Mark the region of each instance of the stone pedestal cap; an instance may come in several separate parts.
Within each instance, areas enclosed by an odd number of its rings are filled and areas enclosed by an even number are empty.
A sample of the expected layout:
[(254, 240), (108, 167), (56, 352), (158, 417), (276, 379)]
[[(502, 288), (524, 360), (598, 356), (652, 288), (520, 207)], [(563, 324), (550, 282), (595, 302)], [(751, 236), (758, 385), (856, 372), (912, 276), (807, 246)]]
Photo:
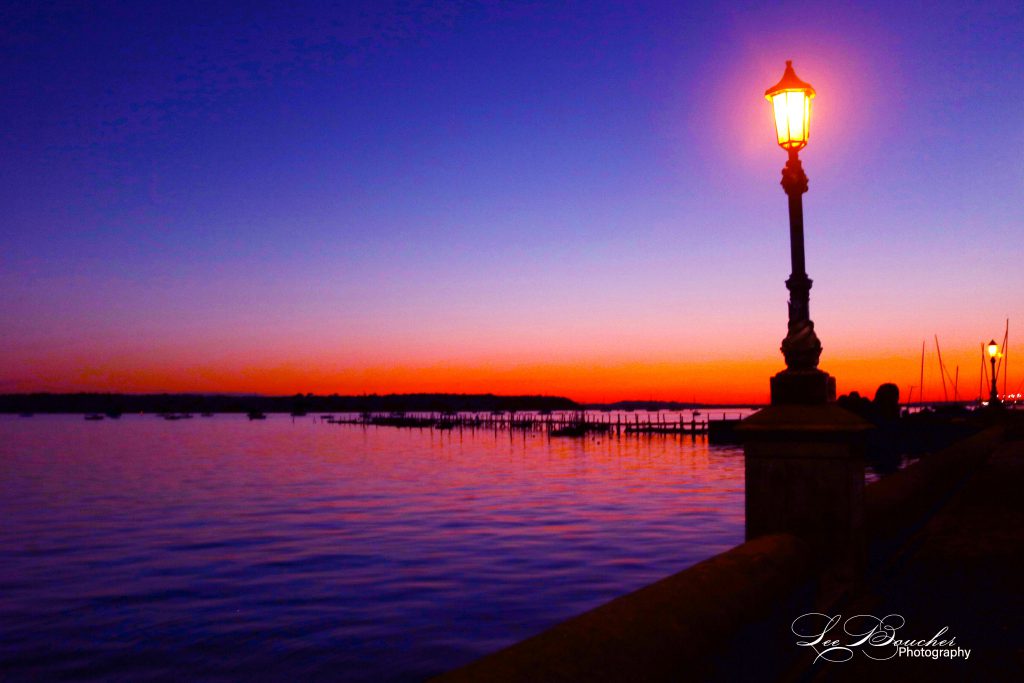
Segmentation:
[(833, 403), (818, 405), (777, 405), (766, 407), (742, 421), (736, 428), (744, 441), (755, 440), (820, 440), (847, 439), (874, 429), (871, 423)]

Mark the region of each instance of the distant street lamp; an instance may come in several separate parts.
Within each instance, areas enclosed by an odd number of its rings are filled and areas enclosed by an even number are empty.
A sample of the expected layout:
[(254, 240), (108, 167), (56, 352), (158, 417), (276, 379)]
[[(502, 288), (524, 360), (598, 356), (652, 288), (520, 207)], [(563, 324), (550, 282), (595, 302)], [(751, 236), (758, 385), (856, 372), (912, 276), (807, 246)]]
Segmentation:
[(778, 144), (788, 152), (788, 160), (782, 172), (782, 185), (789, 199), (790, 237), (792, 272), (785, 284), (790, 293), (788, 331), (781, 347), (788, 368), (771, 378), (771, 404), (821, 404), (835, 400), (835, 379), (817, 368), (822, 348), (809, 315), (809, 293), (812, 283), (805, 270), (802, 194), (808, 190), (808, 180), (797, 154), (807, 144), (810, 124), (810, 101), (816, 94), (811, 85), (799, 79), (794, 72), (791, 61), (787, 61), (782, 79), (764, 93), (773, 109)]
[(997, 389), (996, 362), (996, 358), (998, 354), (998, 346), (994, 339), (988, 343), (987, 348), (992, 370), (991, 375), (992, 383), (989, 400), (989, 405), (1000, 405)]

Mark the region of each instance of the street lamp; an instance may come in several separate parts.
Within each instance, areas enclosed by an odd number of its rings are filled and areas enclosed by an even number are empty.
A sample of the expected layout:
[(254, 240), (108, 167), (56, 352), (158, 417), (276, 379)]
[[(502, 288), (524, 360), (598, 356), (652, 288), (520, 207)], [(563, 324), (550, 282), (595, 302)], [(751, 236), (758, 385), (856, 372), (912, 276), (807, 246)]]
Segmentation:
[(988, 343), (987, 348), (992, 370), (991, 374), (992, 378), (992, 384), (990, 392), (989, 405), (995, 406), (1000, 404), (997, 389), (996, 364), (996, 358), (998, 354), (998, 346), (994, 339)]
[(764, 93), (772, 106), (778, 144), (788, 152), (788, 160), (782, 172), (781, 184), (788, 197), (792, 272), (785, 285), (790, 292), (788, 330), (781, 346), (787, 368), (771, 378), (771, 404), (821, 404), (835, 400), (835, 379), (817, 368), (822, 348), (809, 315), (809, 291), (813, 283), (805, 271), (802, 197), (808, 188), (808, 180), (797, 154), (807, 144), (810, 124), (810, 101), (816, 95), (813, 87), (796, 76), (791, 61), (787, 61), (782, 79)]

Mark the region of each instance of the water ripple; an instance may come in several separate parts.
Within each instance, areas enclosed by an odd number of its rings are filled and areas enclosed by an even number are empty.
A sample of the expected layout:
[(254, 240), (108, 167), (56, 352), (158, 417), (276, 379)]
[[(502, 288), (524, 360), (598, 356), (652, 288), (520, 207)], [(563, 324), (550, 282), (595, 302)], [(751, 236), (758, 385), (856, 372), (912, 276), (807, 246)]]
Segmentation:
[(549, 439), (533, 434), (415, 430), (332, 425), (274, 416), (258, 426), (233, 416), (170, 423), (145, 415), (87, 424), (76, 416), (39, 416), (29, 420), (0, 416), (0, 624), (0, 668), (6, 680), (239, 680), (324, 679), (359, 681), (410, 681), (448, 669), (692, 564), (741, 541), (743, 522), (743, 459), (736, 449), (715, 449), (692, 437)]

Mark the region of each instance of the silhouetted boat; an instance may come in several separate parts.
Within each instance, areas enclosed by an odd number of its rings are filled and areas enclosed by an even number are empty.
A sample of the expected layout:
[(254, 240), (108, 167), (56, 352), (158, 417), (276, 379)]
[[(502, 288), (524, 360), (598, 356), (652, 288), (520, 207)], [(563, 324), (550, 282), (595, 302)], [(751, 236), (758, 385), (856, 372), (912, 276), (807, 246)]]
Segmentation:
[(328, 418), (324, 421), (330, 424), (367, 424), (367, 421), (360, 418), (344, 417), (338, 417), (328, 416)]
[(735, 430), (743, 420), (737, 419), (723, 419), (719, 420), (709, 420), (706, 424), (709, 443), (716, 444), (740, 443), (739, 433)]
[(182, 419), (183, 416), (177, 414), (169, 413), (163, 415), (163, 419), (170, 421), (176, 421)]
[(90, 415), (85, 415), (84, 419), (88, 421), (99, 421), (104, 419), (104, 416), (100, 414), (88, 414)]
[(588, 422), (586, 414), (584, 410), (568, 416), (566, 421), (557, 426), (552, 426), (549, 431), (549, 436), (568, 437), (580, 437), (584, 436), (589, 432), (605, 432), (611, 428), (608, 424), (600, 422)]
[(249, 420), (265, 420), (266, 416), (263, 412), (259, 411), (251, 411), (247, 413), (247, 415)]
[(104, 413), (106, 417), (112, 419), (118, 419), (122, 416), (122, 412), (113, 411), (112, 411)]
[(363, 420), (362, 424), (368, 424), (399, 427), (424, 428), (433, 426), (437, 423), (433, 418), (406, 416), (405, 413), (392, 413), (390, 416), (384, 416), (372, 417), (368, 420)]
[(583, 424), (575, 424), (553, 429), (549, 432), (550, 436), (567, 437), (580, 437), (585, 436), (588, 430), (587, 425)]

